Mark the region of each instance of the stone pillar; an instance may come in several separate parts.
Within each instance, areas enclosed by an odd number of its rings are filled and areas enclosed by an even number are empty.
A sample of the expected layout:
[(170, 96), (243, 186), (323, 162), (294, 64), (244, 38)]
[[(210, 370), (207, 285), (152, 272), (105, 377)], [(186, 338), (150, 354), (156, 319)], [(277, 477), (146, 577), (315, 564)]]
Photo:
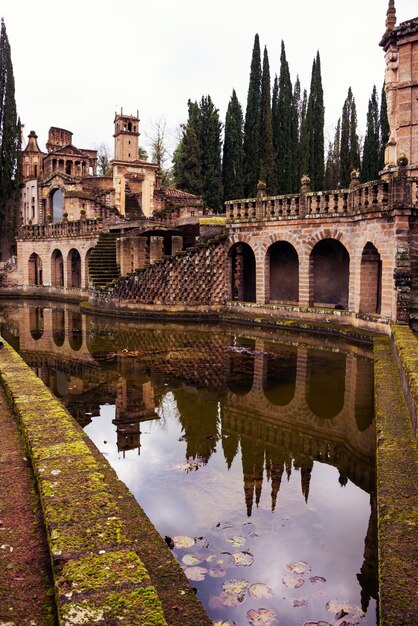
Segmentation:
[(164, 238), (157, 236), (150, 236), (150, 263), (152, 263), (163, 258), (164, 256)]
[(133, 260), (134, 270), (143, 268), (147, 263), (148, 248), (147, 247), (147, 237), (136, 237), (133, 241)]
[(183, 237), (181, 236), (173, 236), (172, 239), (171, 255), (174, 256), (181, 252), (183, 248)]
[[(306, 307), (310, 306), (311, 297), (310, 296), (310, 291), (311, 287), (310, 282), (311, 278), (310, 273), (311, 264), (309, 255), (305, 254), (299, 258), (299, 306)], [(313, 266), (312, 269), (313, 272)]]

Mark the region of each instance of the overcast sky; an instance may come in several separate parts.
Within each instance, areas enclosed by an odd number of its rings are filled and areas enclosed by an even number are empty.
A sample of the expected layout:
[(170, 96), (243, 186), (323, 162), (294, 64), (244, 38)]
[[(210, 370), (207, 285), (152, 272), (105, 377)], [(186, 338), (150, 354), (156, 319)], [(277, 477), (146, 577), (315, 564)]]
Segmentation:
[[(245, 112), (251, 56), (255, 33), (259, 33), (261, 46), (267, 46), (272, 79), (279, 72), (280, 44), (284, 40), (292, 81), (299, 74), (303, 88), (309, 89), (312, 61), (318, 49), (320, 53), (326, 112), (326, 131), (329, 135), (337, 121), (350, 84), (356, 99), (360, 130), (364, 130), (368, 100), (374, 83), (381, 91), (384, 75), (383, 51), (378, 44), (384, 32), (387, 0), (260, 0), (253, 2), (241, 0), (45, 0), (3, 0), (0, 6), (5, 22), (12, 51), (18, 111), (25, 126), (25, 136), (33, 129), (38, 133), (41, 150), (45, 145), (49, 126), (58, 126), (74, 132), (73, 144), (81, 148), (94, 148), (104, 142), (113, 150), (113, 114), (122, 107), (125, 113), (134, 113), (139, 110), (141, 135), (139, 143), (146, 144), (155, 120), (164, 119), (175, 144), (176, 128), (187, 119), (187, 101), (209, 94), (219, 110), (222, 122), (234, 87)], [(398, 23), (416, 17), (418, 12), (417, 0), (396, 0)]]

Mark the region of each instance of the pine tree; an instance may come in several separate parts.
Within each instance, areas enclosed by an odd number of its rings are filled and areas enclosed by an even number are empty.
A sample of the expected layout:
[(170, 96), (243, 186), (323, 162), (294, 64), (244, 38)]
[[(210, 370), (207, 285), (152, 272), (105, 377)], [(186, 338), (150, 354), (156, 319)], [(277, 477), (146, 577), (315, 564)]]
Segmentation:
[(273, 141), (272, 117), (271, 100), (271, 89), (269, 64), (267, 48), (264, 48), (261, 93), (260, 126), (260, 178), (266, 182), (268, 194), (273, 195), (277, 193), (277, 177)]
[(201, 166), (203, 182), (203, 197), (207, 206), (217, 212), (222, 210), (223, 195), (222, 176), (221, 153), (221, 134), (222, 126), (219, 119), (219, 112), (208, 95), (202, 97), (199, 108), (200, 120), (200, 140)]
[(284, 42), (282, 40), (281, 45), (280, 70), (278, 85), (278, 92), (275, 119), (276, 126), (275, 130), (276, 140), (278, 179), (278, 193), (282, 194), (291, 192), (293, 183), (293, 167), (292, 126), (292, 99), (293, 101), (292, 87), (288, 63), (286, 58)]
[(182, 136), (173, 156), (173, 174), (175, 183), (178, 188), (200, 196), (203, 191), (200, 139), (200, 117), (198, 104), (189, 100), (188, 105), (189, 114), (187, 124), (182, 126)]
[(357, 118), (355, 100), (351, 88), (350, 86), (343, 107), (341, 121), (341, 135), (340, 156), (341, 184), (344, 188), (349, 187), (352, 170), (359, 168), (360, 161), (357, 128)]
[(389, 136), (390, 132), (389, 123), (387, 113), (387, 103), (386, 96), (385, 85), (383, 85), (381, 96), (380, 117), (379, 123), (380, 127), (379, 140), (380, 144), (379, 167), (379, 171), (384, 168), (385, 162), (385, 151), (386, 145), (389, 140)]
[(258, 33), (256, 34), (253, 48), (245, 119), (244, 132), (244, 192), (247, 197), (254, 197), (256, 194), (260, 168), (260, 121), (261, 99), (261, 57), (259, 39)]
[(325, 113), (324, 106), (320, 58), (318, 51), (312, 67), (311, 83), (307, 111), (307, 125), (310, 132), (309, 143), (309, 173), (313, 190), (319, 190), (323, 188), (324, 182), (324, 115)]
[(224, 199), (227, 200), (241, 198), (244, 196), (243, 165), (243, 112), (234, 89), (228, 107), (225, 122), (225, 130), (223, 150), (223, 165), (222, 172), (224, 191)]
[(362, 165), (361, 172), (361, 180), (364, 182), (377, 179), (379, 171), (380, 148), (379, 133), (379, 111), (376, 87), (374, 86), (368, 105), (367, 120), (367, 126), (364, 144)]
[(20, 165), (21, 129), (16, 109), (15, 94), (15, 87), (10, 47), (4, 22), (2, 18), (0, 34), (0, 236), (6, 238), (11, 245), (17, 230), (18, 223), (17, 206), (17, 195), (19, 186), (21, 170)]

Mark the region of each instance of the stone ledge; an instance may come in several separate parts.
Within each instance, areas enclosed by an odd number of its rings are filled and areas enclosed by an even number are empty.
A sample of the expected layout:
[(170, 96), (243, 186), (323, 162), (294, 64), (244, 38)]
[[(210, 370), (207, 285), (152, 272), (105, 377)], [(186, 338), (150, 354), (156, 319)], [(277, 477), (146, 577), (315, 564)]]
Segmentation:
[[(160, 592), (168, 577), (174, 580), (169, 591), (173, 596), (179, 617), (177, 621), (170, 616), (169, 621), (174, 626), (206, 626), (211, 623), (190, 588), (180, 568), (151, 524), (126, 488), (117, 478), (107, 462), (94, 447), (78, 424), (12, 348), (6, 342), (0, 353), (0, 379), (16, 416), (29, 454), (38, 486), (51, 558), (60, 626), (116, 623), (127, 626), (168, 626), (160, 598)], [(165, 577), (154, 574), (152, 579), (140, 556), (141, 550), (147, 553), (151, 550), (166, 566)], [(136, 537), (131, 532), (135, 524)]]
[(418, 558), (416, 543), (416, 531), (418, 512), (418, 466), (415, 440), (413, 436), (408, 410), (402, 390), (397, 368), (390, 344), (389, 338), (376, 338), (374, 342), (375, 382), (375, 406), (377, 437), (377, 495), (378, 517), (380, 615), (380, 626), (405, 626), (415, 623), (417, 602), (416, 589), (416, 565)]
[(393, 348), (397, 363), (403, 389), (407, 403), (414, 433), (416, 435), (418, 415), (418, 339), (407, 325), (392, 325)]

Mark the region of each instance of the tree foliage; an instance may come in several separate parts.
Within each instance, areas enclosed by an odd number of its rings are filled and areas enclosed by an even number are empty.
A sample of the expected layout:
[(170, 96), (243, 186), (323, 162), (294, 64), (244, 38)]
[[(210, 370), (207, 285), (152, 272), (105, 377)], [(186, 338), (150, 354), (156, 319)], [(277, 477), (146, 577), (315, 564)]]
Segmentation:
[(324, 182), (324, 117), (325, 113), (324, 104), (324, 98), (322, 84), (320, 56), (318, 51), (316, 57), (313, 62), (312, 69), (310, 90), (307, 107), (306, 119), (309, 142), (309, 175), (311, 179), (312, 189), (319, 190), (323, 188)]
[(254, 42), (251, 65), (244, 129), (244, 192), (247, 197), (254, 197), (256, 193), (260, 169), (260, 123), (261, 101), (261, 80), (262, 76), (261, 67), (261, 57), (259, 37), (256, 33)]
[(234, 89), (229, 103), (226, 115), (223, 151), (223, 164), (222, 175), (224, 190), (224, 199), (227, 200), (244, 197), (243, 160), (243, 115), (242, 108), (238, 100), (235, 90)]
[(361, 171), (361, 180), (364, 182), (377, 179), (379, 171), (380, 151), (380, 135), (379, 109), (377, 97), (377, 91), (374, 85), (373, 90), (368, 104), (367, 121), (367, 128), (364, 143), (362, 164)]
[(379, 166), (379, 170), (383, 169), (385, 162), (385, 151), (386, 145), (389, 139), (390, 130), (387, 112), (387, 104), (385, 87), (383, 84), (381, 95), (380, 114), (379, 118), (380, 128), (380, 143)]
[(341, 126), (340, 159), (340, 167), (341, 185), (345, 188), (349, 186), (350, 182), (351, 173), (354, 169), (358, 169), (360, 165), (360, 160), (358, 140), (357, 129), (357, 117), (355, 101), (351, 88), (349, 87), (347, 96), (342, 109)]
[(293, 93), (288, 63), (286, 57), (284, 42), (282, 40), (281, 45), (280, 68), (278, 83), (277, 95), (274, 104), (275, 109), (274, 118), (274, 130), (277, 161), (278, 177), (278, 194), (288, 193), (292, 191), (293, 169), (294, 165), (292, 139), (292, 107)]
[(273, 195), (277, 193), (277, 179), (276, 160), (274, 151), (273, 140), (271, 93), (270, 73), (267, 49), (264, 48), (262, 77), (261, 88), (260, 128), (260, 164), (259, 177), (265, 181), (267, 186), (267, 193)]

